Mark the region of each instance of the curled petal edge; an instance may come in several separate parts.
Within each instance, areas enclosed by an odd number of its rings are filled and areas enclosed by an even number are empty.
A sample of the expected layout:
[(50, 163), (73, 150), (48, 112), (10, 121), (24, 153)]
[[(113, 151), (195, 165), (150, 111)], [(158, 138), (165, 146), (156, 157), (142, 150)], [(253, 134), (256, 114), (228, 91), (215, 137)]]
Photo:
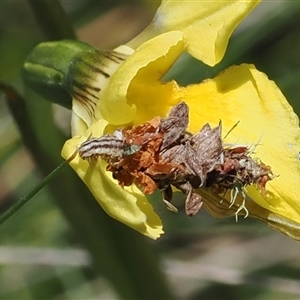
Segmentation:
[(110, 82), (106, 89), (100, 92), (100, 101), (98, 106), (101, 116), (111, 124), (115, 125), (126, 124), (132, 122), (136, 124), (145, 122), (158, 115), (165, 116), (172, 105), (177, 104), (174, 102), (164, 106), (166, 93), (170, 94), (178, 85), (174, 82), (162, 84), (160, 80), (163, 76), (171, 67), (184, 50), (185, 46), (182, 33), (174, 31), (156, 37), (140, 46), (119, 68), (111, 77)]
[(239, 23), (243, 20), (261, 0), (253, 0), (213, 1), (186, 1), (186, 3), (179, 1), (169, 1), (163, 0), (152, 21), (144, 31), (128, 43), (127, 45), (135, 49), (147, 40), (164, 33), (171, 31), (181, 31), (183, 35), (187, 46), (186, 48), (189, 53), (197, 59), (202, 61), (208, 65), (213, 66), (219, 62), (224, 56), (230, 36)]
[[(81, 159), (77, 154), (74, 159), (70, 162), (70, 165), (87, 186), (97, 201), (101, 206), (110, 216), (145, 235), (153, 239), (157, 239), (163, 234), (162, 223), (158, 215), (154, 212), (153, 208), (146, 198), (137, 187), (133, 186), (124, 189), (118, 185), (116, 181), (112, 178), (111, 173), (105, 172), (106, 165), (104, 161), (100, 159), (90, 163)], [(62, 157), (68, 159), (72, 156), (81, 143), (87, 140), (90, 135), (97, 136), (101, 136), (108, 122), (101, 120), (91, 125), (85, 136), (77, 136), (65, 142), (62, 151)]]
[[(295, 240), (300, 241), (300, 223), (292, 220), (286, 217), (276, 213), (274, 213), (260, 206), (250, 198), (247, 198), (247, 203), (246, 205), (249, 212), (249, 217), (255, 218), (265, 223), (270, 227), (282, 233)], [(222, 218), (235, 216), (235, 214), (239, 207), (242, 201), (242, 197), (238, 196), (235, 203), (229, 208), (230, 204), (228, 200), (218, 195), (213, 195), (208, 191), (202, 190), (198, 193), (203, 197), (204, 207), (210, 214), (216, 218)], [(245, 212), (241, 212), (237, 215), (241, 216), (245, 216)]]

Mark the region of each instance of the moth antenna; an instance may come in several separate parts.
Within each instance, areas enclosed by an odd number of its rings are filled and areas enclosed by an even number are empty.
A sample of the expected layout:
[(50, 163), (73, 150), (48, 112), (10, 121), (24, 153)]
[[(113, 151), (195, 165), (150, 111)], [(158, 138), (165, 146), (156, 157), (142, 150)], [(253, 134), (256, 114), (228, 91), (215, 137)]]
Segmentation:
[(220, 118), (219, 123), (219, 125), (218, 123), (220, 138), (222, 135), (222, 121)]
[(78, 149), (76, 149), (72, 155), (67, 159), (68, 164), (69, 163), (75, 158), (78, 153)]
[(92, 138), (92, 131), (87, 138), (86, 141)]
[[(252, 146), (248, 148), (252, 150), (249, 151), (249, 156), (252, 155), (258, 145), (262, 145), (260, 143), (261, 139), (262, 141), (263, 133), (258, 140), (254, 145), (250, 145)], [(253, 149), (250, 148), (254, 147), (253, 148)]]
[(241, 121), (237, 121), (229, 130), (226, 134), (223, 139), (224, 139), (237, 127), (240, 122)]

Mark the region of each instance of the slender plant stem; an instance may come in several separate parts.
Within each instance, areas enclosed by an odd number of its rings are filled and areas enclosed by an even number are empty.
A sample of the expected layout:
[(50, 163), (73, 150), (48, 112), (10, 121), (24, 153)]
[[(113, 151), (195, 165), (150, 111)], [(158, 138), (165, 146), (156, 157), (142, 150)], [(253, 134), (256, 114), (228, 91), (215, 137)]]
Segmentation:
[(70, 23), (64, 10), (58, 0), (28, 0), (33, 11), (40, 26), (44, 33), (50, 40), (71, 39), (75, 39), (76, 36), (71, 23)]
[(68, 163), (68, 161), (66, 161), (61, 164), (48, 175), (37, 185), (30, 191), (13, 205), (3, 213), (0, 217), (0, 225), (3, 223), (12, 216), (20, 209), (31, 199), (51, 181), (55, 177), (63, 171)]

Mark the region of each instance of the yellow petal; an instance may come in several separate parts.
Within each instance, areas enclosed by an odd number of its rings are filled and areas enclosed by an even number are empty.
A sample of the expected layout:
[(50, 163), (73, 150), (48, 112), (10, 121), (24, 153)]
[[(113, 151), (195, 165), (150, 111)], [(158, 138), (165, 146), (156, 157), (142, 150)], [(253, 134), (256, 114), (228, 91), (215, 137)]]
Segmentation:
[(82, 104), (82, 103), (78, 101), (75, 99), (73, 99), (72, 108), (71, 127), (71, 132), (72, 136), (81, 135), (79, 134), (84, 134), (88, 128), (88, 123), (84, 120), (88, 120), (90, 124), (92, 121), (92, 117), (86, 118), (86, 110)]
[[(272, 228), (277, 230), (296, 240), (300, 241), (300, 222), (296, 222), (286, 217), (272, 212), (260, 206), (255, 202), (251, 199), (247, 198), (247, 208), (249, 212), (249, 216), (260, 220), (268, 224)], [(214, 195), (207, 190), (202, 189), (200, 193), (202, 195), (204, 203), (204, 208), (212, 215), (217, 218), (221, 218), (225, 217), (234, 216), (238, 208), (239, 208), (238, 203), (241, 204), (240, 200), (235, 202), (233, 206), (229, 207), (230, 203), (220, 196)]]
[[(77, 155), (70, 163), (71, 166), (88, 187), (93, 195), (104, 210), (112, 217), (132, 228), (153, 239), (157, 239), (163, 233), (161, 221), (146, 198), (134, 185), (123, 190), (112, 177), (111, 173), (105, 172), (106, 163), (99, 158), (97, 162), (92, 162), (84, 161)], [(107, 122), (101, 120), (91, 125), (85, 136), (76, 136), (66, 142), (62, 150), (62, 156), (66, 159), (70, 158), (82, 142), (86, 141), (90, 134), (95, 137), (102, 135)]]
[(70, 64), (71, 66), (69, 72), (68, 79), (72, 87), (71, 92), (73, 96), (72, 103), (72, 119), (71, 123), (72, 127), (72, 135), (83, 135), (89, 126), (97, 120), (102, 119), (102, 117), (96, 107), (99, 102), (99, 91), (100, 91), (106, 88), (110, 81), (110, 77), (119, 67), (133, 52), (132, 48), (122, 45), (110, 52), (101, 52), (96, 50), (92, 51), (91, 50), (82, 52), (80, 56), (73, 59)]
[(187, 51), (196, 58), (211, 66), (219, 62), (223, 57), (230, 37), (233, 31), (236, 27), (245, 17), (260, 1), (251, 0), (213, 1), (182, 1), (167, 0), (163, 1), (150, 25), (138, 36), (128, 43), (130, 47), (135, 48), (157, 35), (170, 31), (181, 31), (184, 35), (187, 46)]
[(267, 183), (268, 197), (263, 197), (259, 191), (253, 187), (247, 187), (248, 194), (256, 203), (270, 211), (300, 223), (300, 203), (298, 199), (300, 192), (300, 164), (299, 160), (300, 138), (299, 120), (295, 113), (274, 82), (269, 80), (266, 75), (256, 70), (254, 65), (233, 66), (213, 79), (207, 80), (200, 84), (188, 86), (184, 92), (184, 98), (190, 108), (190, 130), (195, 133), (204, 123), (209, 122), (216, 126), (221, 119), (225, 134), (237, 121), (241, 121), (227, 138), (226, 142), (239, 144), (256, 145), (254, 155), (268, 165), (272, 167), (272, 171), (279, 176)]
[(116, 125), (125, 124), (130, 122), (139, 123), (145, 122), (158, 115), (166, 115), (167, 111), (176, 103), (168, 102), (167, 99), (172, 99), (171, 95), (177, 87), (176, 82), (170, 82), (162, 85), (160, 79), (169, 69), (184, 50), (183, 36), (181, 32), (170, 32), (154, 38), (140, 46), (119, 68), (111, 77), (110, 84), (100, 94), (101, 101), (98, 108), (102, 116), (111, 124)]

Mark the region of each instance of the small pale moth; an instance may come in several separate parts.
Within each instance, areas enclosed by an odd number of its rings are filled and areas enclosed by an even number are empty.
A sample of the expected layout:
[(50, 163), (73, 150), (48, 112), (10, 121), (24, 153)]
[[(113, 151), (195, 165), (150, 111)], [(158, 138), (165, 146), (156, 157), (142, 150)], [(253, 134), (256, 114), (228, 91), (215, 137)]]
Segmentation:
[(116, 130), (113, 135), (105, 135), (101, 137), (97, 138), (93, 138), (89, 139), (81, 144), (78, 149), (79, 156), (83, 159), (88, 160), (97, 159), (99, 156), (102, 157), (118, 158), (120, 159), (125, 156), (132, 155), (140, 149), (140, 146), (126, 143), (123, 139), (123, 135), (121, 131)]
[(118, 138), (119, 137), (105, 135), (99, 138), (93, 138), (89, 139), (81, 144), (78, 149), (79, 156), (83, 159), (89, 160), (93, 159), (97, 159), (99, 156), (122, 157), (124, 152), (124, 145), (123, 141)]

